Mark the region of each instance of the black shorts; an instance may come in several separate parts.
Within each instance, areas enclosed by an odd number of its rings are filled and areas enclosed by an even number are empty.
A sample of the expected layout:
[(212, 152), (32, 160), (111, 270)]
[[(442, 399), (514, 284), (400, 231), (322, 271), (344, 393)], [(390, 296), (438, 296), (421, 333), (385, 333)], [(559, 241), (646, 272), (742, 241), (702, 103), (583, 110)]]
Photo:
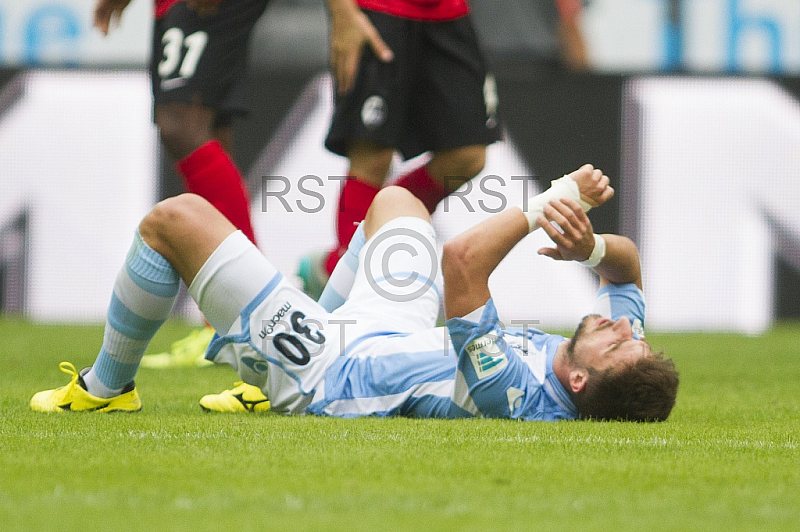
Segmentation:
[(254, 25), (266, 8), (268, 0), (229, 0), (220, 3), (218, 12), (210, 17), (201, 17), (187, 8), (185, 2), (179, 2), (173, 5), (161, 19), (155, 21), (150, 68), (154, 105), (177, 102), (184, 103), (199, 103), (217, 111), (218, 122), (227, 122), (232, 115), (242, 115), (246, 113), (245, 88), (249, 43)]
[(326, 149), (345, 157), (352, 141), (361, 140), (396, 149), (407, 159), (425, 152), (449, 149), (472, 145), (488, 145), (500, 139), (501, 130), (497, 117), (497, 98), (493, 80), (487, 73), (486, 63), (478, 45), (476, 35), (469, 16), (443, 22), (414, 21), (371, 11), (365, 11), (394, 54), (394, 60), (384, 64), (368, 49), (364, 49), (354, 89), (344, 95), (336, 95), (333, 118), (325, 143)]

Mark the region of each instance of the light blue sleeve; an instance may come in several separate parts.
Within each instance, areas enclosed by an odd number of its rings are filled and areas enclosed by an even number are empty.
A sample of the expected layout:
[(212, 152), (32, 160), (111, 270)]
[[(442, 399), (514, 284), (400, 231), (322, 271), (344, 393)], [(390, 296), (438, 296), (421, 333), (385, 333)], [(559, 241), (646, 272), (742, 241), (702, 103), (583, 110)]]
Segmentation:
[(629, 283), (627, 284), (609, 284), (599, 289), (595, 300), (593, 312), (602, 316), (615, 320), (625, 316), (630, 320), (634, 335), (638, 338), (644, 338), (645, 300), (642, 292), (635, 284)]
[(487, 417), (516, 417), (522, 412), (516, 409), (512, 412), (515, 397), (531, 396), (538, 388), (528, 366), (521, 360), (513, 348), (506, 343), (503, 337), (502, 324), (498, 318), (496, 309), (491, 298), (485, 305), (478, 321), (462, 318), (452, 318), (446, 323), (458, 360), (457, 364), (456, 389), (461, 379), (468, 392), (465, 396), (460, 398), (457, 389), (455, 401), (461, 407), (469, 411), (471, 405), (467, 404), (471, 401), (480, 414)]

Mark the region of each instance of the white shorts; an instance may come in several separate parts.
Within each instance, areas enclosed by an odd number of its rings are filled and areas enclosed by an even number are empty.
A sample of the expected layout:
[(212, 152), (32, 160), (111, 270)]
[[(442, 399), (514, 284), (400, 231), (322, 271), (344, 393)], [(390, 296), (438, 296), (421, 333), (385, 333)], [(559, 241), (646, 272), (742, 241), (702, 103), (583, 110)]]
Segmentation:
[(207, 260), (190, 286), (190, 292), (209, 322), (219, 334), (208, 348), (206, 359), (231, 365), (245, 382), (260, 387), (271, 400), (273, 412), (282, 413), (302, 413), (314, 401), (316, 392), (324, 386), (325, 373), (339, 356), (358, 357), (360, 345), (377, 336), (414, 333), (434, 327), (439, 308), (439, 295), (435, 282), (440, 270), (433, 227), (427, 222), (414, 216), (391, 220), (366, 242), (359, 256), (359, 265), (350, 295), (341, 307), (330, 313), (298, 289), (288, 283), (267, 259), (238, 231), (229, 236)]

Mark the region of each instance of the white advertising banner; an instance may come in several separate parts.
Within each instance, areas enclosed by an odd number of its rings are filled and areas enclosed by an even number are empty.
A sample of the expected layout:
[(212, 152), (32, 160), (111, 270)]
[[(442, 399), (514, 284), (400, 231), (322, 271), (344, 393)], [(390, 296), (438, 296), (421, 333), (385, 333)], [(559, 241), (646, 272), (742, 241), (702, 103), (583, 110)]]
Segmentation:
[(25, 291), (25, 313), (34, 319), (49, 321), (101, 321), (106, 311), (114, 281), (138, 223), (155, 201), (157, 177), (157, 135), (151, 120), (151, 101), (148, 75), (143, 72), (112, 73), (56, 71), (40, 71), (22, 74), (22, 93), (0, 114), (0, 191), (0, 229), (21, 212), (27, 213), (29, 221), (25, 280), (21, 283)]
[(648, 306), (648, 324), (659, 330), (728, 330), (759, 334), (772, 324), (776, 283), (773, 262), (779, 253), (795, 263), (800, 257), (792, 256), (800, 243), (800, 214), (796, 206), (800, 191), (800, 102), (776, 84), (767, 80), (718, 79), (643, 78), (629, 82), (625, 95), (626, 124), (622, 144), (638, 148), (625, 153), (622, 193), (627, 211), (628, 229), (639, 236)]

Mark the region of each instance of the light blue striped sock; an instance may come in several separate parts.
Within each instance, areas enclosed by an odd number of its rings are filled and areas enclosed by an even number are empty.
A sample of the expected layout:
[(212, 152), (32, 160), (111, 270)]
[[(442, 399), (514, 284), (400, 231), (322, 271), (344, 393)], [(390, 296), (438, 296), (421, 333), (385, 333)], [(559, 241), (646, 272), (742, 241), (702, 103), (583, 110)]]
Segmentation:
[(165, 258), (147, 245), (137, 231), (123, 267), (117, 276), (107, 316), (103, 345), (92, 368), (83, 378), (90, 394), (100, 397), (114, 397), (133, 380), (149, 342), (169, 315), (178, 291), (180, 279), (176, 271)]
[(333, 271), (318, 301), (321, 306), (330, 313), (343, 304), (348, 296), (353, 285), (358, 265), (358, 258), (360, 251), (365, 244), (366, 240), (362, 222), (358, 227), (349, 244), (347, 252), (341, 257)]

